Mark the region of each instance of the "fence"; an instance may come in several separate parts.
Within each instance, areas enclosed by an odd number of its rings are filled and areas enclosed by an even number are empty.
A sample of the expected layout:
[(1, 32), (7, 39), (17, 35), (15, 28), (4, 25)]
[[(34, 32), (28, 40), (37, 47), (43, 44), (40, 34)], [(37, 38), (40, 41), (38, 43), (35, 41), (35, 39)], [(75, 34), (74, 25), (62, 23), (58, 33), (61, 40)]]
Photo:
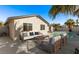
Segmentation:
[[(72, 31), (77, 32), (79, 32), (79, 26), (76, 26), (72, 28)], [(63, 27), (62, 26), (61, 31), (68, 31), (68, 28), (67, 27)]]

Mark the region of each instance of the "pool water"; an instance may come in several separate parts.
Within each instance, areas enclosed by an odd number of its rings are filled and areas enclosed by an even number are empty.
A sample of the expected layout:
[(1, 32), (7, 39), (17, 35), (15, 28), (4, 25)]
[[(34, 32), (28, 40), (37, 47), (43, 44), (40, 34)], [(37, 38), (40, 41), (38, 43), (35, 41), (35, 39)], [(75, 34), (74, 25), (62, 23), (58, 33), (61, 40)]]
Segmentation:
[(62, 35), (63, 34), (67, 32), (56, 32), (58, 31), (52, 33), (53, 38), (54, 37)]
[(69, 32), (59, 31), (55, 31), (57, 32), (53, 32), (52, 35), (54, 37), (59, 36), (65, 33), (67, 33), (67, 37), (68, 39), (72, 39), (74, 36), (74, 32)]
[(74, 32), (68, 32), (67, 35), (68, 39), (72, 39), (75, 35)]

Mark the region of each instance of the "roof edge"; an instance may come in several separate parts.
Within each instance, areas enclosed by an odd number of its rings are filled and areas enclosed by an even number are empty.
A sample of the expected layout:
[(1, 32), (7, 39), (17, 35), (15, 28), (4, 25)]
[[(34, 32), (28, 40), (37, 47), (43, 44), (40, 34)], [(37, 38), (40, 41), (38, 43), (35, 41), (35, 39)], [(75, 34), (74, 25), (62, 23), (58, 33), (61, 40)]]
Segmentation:
[(18, 16), (8, 17), (6, 23), (5, 21), (5, 25), (9, 20), (14, 19), (14, 20), (24, 18), (33, 17), (37, 17), (41, 19), (43, 21), (49, 25), (49, 24), (42, 16), (38, 15), (28, 15), (30, 16), (26, 15), (22, 15), (24, 16)]

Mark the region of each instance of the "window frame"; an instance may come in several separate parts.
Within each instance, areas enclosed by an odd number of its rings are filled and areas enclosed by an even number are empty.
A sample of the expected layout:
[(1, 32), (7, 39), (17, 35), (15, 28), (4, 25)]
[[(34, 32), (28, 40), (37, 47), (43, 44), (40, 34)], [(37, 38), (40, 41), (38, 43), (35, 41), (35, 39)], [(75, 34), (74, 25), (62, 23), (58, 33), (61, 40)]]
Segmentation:
[(32, 31), (33, 24), (31, 23), (23, 23), (23, 31)]
[(45, 30), (45, 25), (43, 24), (40, 25), (40, 30)]

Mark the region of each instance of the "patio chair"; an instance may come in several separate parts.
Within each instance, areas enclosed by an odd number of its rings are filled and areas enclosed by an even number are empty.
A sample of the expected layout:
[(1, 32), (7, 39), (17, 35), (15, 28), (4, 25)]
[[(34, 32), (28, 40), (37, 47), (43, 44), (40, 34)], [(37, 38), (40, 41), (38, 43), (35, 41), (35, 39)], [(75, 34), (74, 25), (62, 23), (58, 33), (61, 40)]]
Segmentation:
[[(45, 51), (49, 53), (51, 52), (51, 47), (52, 47), (50, 43), (49, 42), (49, 37), (45, 36), (47, 37), (40, 37), (37, 41), (38, 48)], [(40, 39), (41, 39), (41, 40), (40, 41)]]
[(39, 46), (39, 48), (49, 53), (56, 53), (60, 50), (61, 46), (61, 38), (57, 38), (60, 39), (55, 42), (54, 39), (55, 38), (51, 38), (47, 37), (49, 38), (45, 38), (41, 43)]
[(36, 40), (34, 40), (37, 45), (40, 45), (44, 39), (46, 37), (42, 36), (38, 36), (33, 38)]

